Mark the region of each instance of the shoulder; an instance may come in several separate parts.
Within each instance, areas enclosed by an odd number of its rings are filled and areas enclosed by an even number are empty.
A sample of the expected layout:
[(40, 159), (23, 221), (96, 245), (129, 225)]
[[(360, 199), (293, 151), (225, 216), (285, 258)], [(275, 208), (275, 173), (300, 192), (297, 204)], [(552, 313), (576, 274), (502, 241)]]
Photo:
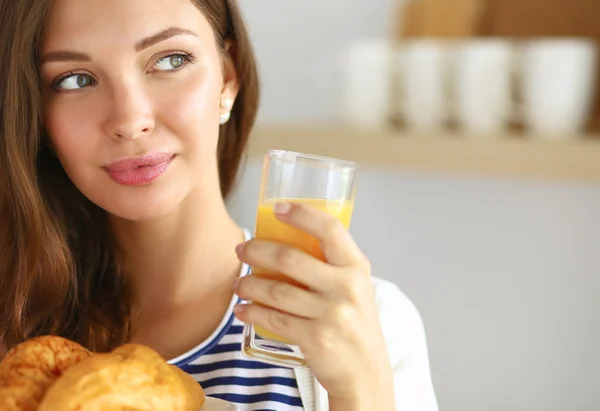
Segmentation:
[(399, 332), (408, 332), (423, 333), (423, 325), (421, 317), (416, 307), (410, 299), (393, 283), (373, 276), (372, 280), (377, 306), (383, 326), (393, 325), (393, 328)]
[(423, 322), (420, 314), (418, 310), (411, 300), (400, 290), (398, 286), (388, 281), (378, 278), (373, 278), (372, 280), (379, 317), (382, 329), (386, 339), (390, 353), (391, 361), (396, 364), (405, 361), (407, 357), (413, 355), (417, 352), (426, 350), (425, 332)]
[(393, 283), (377, 278), (372, 279), (380, 321), (388, 349), (388, 353), (393, 370), (397, 409), (416, 411), (438, 411), (438, 406), (431, 376), (430, 365), (425, 330), (420, 314), (413, 302)]

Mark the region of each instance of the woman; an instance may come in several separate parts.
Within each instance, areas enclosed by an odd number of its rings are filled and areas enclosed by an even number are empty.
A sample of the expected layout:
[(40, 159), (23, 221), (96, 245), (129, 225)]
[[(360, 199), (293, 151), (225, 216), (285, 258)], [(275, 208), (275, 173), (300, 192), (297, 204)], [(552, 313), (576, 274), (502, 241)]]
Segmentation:
[[(279, 219), (320, 238), (327, 258), (327, 264), (278, 244), (254, 240), (229, 217), (224, 201), (234, 182), (258, 106), (258, 83), (253, 54), (236, 0), (13, 0), (0, 2), (0, 96), (3, 109), (0, 119), (0, 346), (0, 358), (16, 344), (36, 335), (59, 334), (96, 351), (107, 351), (128, 341), (148, 345), (195, 377), (211, 395), (237, 403), (241, 409), (432, 410), (437, 408), (429, 373), (425, 338), (417, 311), (395, 287), (370, 277), (369, 265), (347, 233), (326, 215), (302, 206), (280, 205)], [(306, 355), (311, 372), (274, 367), (244, 359), (239, 352), (242, 322), (258, 324), (297, 343)], [(246, 275), (248, 264), (276, 269), (309, 285), (309, 291)], [(235, 305), (239, 298), (261, 302), (263, 307)]]

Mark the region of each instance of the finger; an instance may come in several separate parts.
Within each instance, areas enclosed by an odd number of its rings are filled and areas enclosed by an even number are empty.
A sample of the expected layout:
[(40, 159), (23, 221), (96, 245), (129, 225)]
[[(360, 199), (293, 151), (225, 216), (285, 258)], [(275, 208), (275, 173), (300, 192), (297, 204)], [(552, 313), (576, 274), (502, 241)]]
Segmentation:
[(254, 304), (239, 304), (234, 307), (234, 313), (239, 320), (247, 324), (252, 324), (262, 328), (281, 337), (295, 345), (299, 345), (303, 336), (310, 335), (309, 330), (311, 320), (298, 317), (273, 309)]
[(306, 204), (298, 203), (284, 203), (276, 204), (274, 211), (277, 218), (295, 228), (305, 232), (319, 240), (326, 261), (333, 265), (340, 266), (349, 266), (358, 263), (363, 264), (366, 259), (346, 229), (339, 220), (324, 211), (317, 209)]
[(322, 316), (325, 310), (325, 304), (318, 294), (305, 290), (284, 282), (266, 279), (253, 275), (240, 279), (235, 291), (238, 296), (245, 300), (249, 300), (256, 303), (299, 317), (314, 319)]
[(236, 250), (239, 259), (244, 262), (253, 267), (259, 267), (270, 272), (279, 273), (287, 277), (296, 283), (304, 286), (311, 290), (321, 293), (331, 289), (334, 285), (333, 271), (333, 267), (294, 247), (269, 241), (256, 239), (252, 239), (247, 242), (240, 245)]

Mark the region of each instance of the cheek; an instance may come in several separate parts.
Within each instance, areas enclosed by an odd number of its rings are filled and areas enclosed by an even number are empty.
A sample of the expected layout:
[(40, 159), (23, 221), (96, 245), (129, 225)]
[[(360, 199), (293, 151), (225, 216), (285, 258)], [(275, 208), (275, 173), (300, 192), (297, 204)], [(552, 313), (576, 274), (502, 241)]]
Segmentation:
[(47, 105), (44, 120), (44, 125), (52, 145), (66, 172), (74, 181), (81, 180), (86, 173), (86, 165), (94, 164), (93, 159), (93, 154), (98, 152), (94, 130), (97, 126), (95, 120), (90, 117), (90, 113), (95, 113), (81, 104), (54, 104), (50, 101)]
[(222, 85), (222, 79), (218, 71), (214, 70), (198, 75), (194, 75), (177, 89), (170, 89), (169, 93), (171, 97), (162, 107), (162, 121), (170, 130), (184, 142), (188, 148), (196, 148), (209, 149), (216, 145), (218, 139), (219, 127), (218, 121), (220, 112), (219, 104)]

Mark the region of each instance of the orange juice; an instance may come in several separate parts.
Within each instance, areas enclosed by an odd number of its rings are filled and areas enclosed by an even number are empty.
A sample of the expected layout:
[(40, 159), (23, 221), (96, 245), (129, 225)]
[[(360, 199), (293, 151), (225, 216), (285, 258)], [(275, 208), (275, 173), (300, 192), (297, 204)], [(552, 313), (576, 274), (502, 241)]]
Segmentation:
[[(324, 258), (319, 241), (315, 238), (280, 221), (275, 217), (273, 209), (274, 205), (279, 201), (284, 201), (307, 204), (315, 208), (326, 212), (336, 218), (348, 229), (353, 209), (353, 202), (345, 200), (305, 199), (286, 199), (282, 200), (269, 200), (259, 206), (257, 216), (255, 238), (262, 239), (287, 244), (297, 248), (323, 261)], [(252, 274), (258, 276), (294, 283), (291, 279), (279, 273), (263, 269), (259, 267), (252, 267)], [(260, 336), (270, 340), (283, 342), (289, 344), (285, 339), (259, 327), (255, 327), (256, 333)]]

